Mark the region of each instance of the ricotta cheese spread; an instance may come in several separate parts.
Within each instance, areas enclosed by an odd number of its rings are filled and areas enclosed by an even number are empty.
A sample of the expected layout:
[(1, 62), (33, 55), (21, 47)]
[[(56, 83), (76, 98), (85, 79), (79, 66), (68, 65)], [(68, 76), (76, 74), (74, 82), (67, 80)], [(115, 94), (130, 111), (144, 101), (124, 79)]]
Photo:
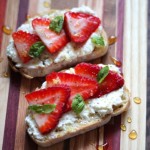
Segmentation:
[[(89, 54), (92, 53), (95, 48), (95, 45), (92, 43), (91, 38), (94, 35), (101, 35), (102, 28), (101, 24), (98, 28), (84, 44), (79, 46), (80, 45), (75, 45), (75, 43), (70, 42), (56, 54), (52, 55), (48, 52), (46, 50), (43, 52), (39, 58), (35, 58), (31, 60), (27, 63), (22, 63), (15, 48), (13, 39), (11, 39), (9, 44), (7, 48), (7, 56), (11, 58), (13, 62), (17, 63), (16, 64), (15, 66), (18, 68), (34, 69), (39, 68), (44, 68), (51, 65), (53, 63), (59, 63), (65, 60), (71, 61), (71, 60), (80, 56), (81, 57)], [(36, 34), (32, 27), (32, 20), (35, 18), (36, 18), (40, 16), (36, 16), (36, 17), (32, 18), (31, 17), (27, 23), (21, 25), (18, 29), (32, 34)], [(77, 12), (82, 12), (94, 15), (96, 15), (89, 7), (83, 6), (78, 8), (74, 8), (70, 11)], [(65, 10), (61, 11), (57, 11), (54, 13), (47, 15), (42, 16), (46, 18), (51, 18), (51, 19), (58, 15), (65, 15), (63, 14), (67, 11)], [(106, 42), (105, 45), (107, 44)]]
[[(122, 98), (123, 94), (123, 87), (119, 89), (108, 94), (106, 94), (102, 96), (99, 98), (94, 98), (90, 99), (87, 101), (83, 110), (78, 116), (72, 111), (70, 111), (66, 113), (61, 117), (57, 126), (55, 129), (46, 135), (43, 135), (38, 131), (36, 123), (32, 117), (31, 113), (30, 115), (29, 113), (25, 120), (29, 127), (28, 129), (28, 133), (34, 136), (36, 139), (41, 140), (54, 137), (56, 136), (56, 132), (59, 131), (72, 130), (69, 128), (73, 127), (74, 128), (80, 125), (81, 124), (85, 124), (92, 120), (97, 119), (103, 118), (104, 117), (108, 114), (111, 114), (113, 111), (113, 106), (119, 106), (123, 105), (124, 101)], [(113, 65), (108, 65), (110, 70), (112, 70), (118, 73), (120, 73), (120, 72), (119, 68)], [(73, 68), (69, 68), (71, 69), (65, 71), (65, 72), (74, 74), (75, 73)], [(44, 82), (41, 88), (42, 89), (47, 87), (47, 83), (45, 82)], [(101, 65), (99, 66), (103, 66), (105, 65)]]

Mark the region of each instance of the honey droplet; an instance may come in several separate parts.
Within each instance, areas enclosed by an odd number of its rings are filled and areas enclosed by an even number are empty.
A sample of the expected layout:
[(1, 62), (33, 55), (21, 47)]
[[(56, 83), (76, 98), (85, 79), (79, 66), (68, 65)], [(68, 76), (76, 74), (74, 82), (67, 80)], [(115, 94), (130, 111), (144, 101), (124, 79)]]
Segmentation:
[(4, 72), (3, 75), (3, 77), (8, 78), (6, 77), (10, 77), (9, 76), (8, 72)]
[(100, 145), (98, 146), (98, 150), (107, 150), (108, 148), (108, 143), (104, 143), (106, 144)]
[(108, 42), (110, 46), (111, 45), (113, 44), (117, 41), (117, 37), (115, 36), (111, 36), (108, 38)]
[(110, 57), (112, 62), (118, 67), (121, 67), (122, 66), (122, 62), (113, 57)]
[(4, 61), (3, 60), (2, 56), (1, 58), (0, 56), (0, 62)]
[(122, 131), (126, 131), (126, 126), (123, 124), (122, 123), (120, 127)]
[(12, 29), (8, 26), (3, 26), (2, 29), (5, 34), (10, 35), (12, 33)]
[(28, 20), (32, 17), (31, 16), (27, 14), (26, 17), (27, 21)]
[(128, 117), (127, 120), (128, 123), (131, 123), (132, 121), (131, 117)]
[(133, 140), (137, 138), (137, 132), (134, 130), (132, 130), (129, 134), (129, 138)]
[(128, 117), (127, 120), (128, 123), (131, 123), (132, 121), (131, 117)]
[(103, 150), (103, 146), (99, 145), (101, 146), (98, 146), (98, 150)]
[(44, 1), (43, 4), (45, 8), (50, 8), (50, 3), (46, 1)]
[(133, 99), (136, 104), (140, 104), (141, 102), (141, 98), (137, 97), (134, 97)]

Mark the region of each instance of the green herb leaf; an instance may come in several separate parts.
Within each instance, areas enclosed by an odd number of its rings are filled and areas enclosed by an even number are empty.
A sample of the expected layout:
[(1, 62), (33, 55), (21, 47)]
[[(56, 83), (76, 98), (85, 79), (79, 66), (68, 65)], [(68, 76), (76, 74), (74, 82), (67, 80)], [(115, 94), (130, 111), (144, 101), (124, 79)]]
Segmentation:
[(46, 104), (44, 105), (32, 105), (28, 107), (28, 109), (37, 113), (42, 114), (48, 114), (54, 111), (56, 107), (56, 105), (52, 104)]
[(51, 30), (57, 32), (55, 33), (60, 33), (63, 27), (63, 23), (64, 21), (63, 16), (56, 16), (51, 22), (49, 27)]
[(85, 104), (85, 103), (81, 95), (79, 94), (77, 94), (73, 100), (72, 105), (72, 107), (73, 111), (77, 114), (81, 113), (84, 108)]
[(45, 46), (45, 45), (40, 41), (35, 43), (30, 47), (29, 56), (34, 58), (36, 57), (39, 57), (46, 47)]
[(102, 68), (99, 72), (97, 76), (97, 79), (100, 84), (105, 78), (108, 74), (109, 72), (109, 68), (110, 67), (106, 66)]
[(96, 47), (105, 46), (104, 39), (102, 36), (98, 36), (96, 35), (91, 38), (91, 39), (94, 44)]

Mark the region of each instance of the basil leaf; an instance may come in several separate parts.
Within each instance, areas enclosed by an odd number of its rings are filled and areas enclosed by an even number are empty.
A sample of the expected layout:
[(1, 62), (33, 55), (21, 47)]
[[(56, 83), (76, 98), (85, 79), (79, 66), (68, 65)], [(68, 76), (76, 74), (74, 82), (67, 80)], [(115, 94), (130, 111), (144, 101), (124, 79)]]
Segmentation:
[(102, 68), (99, 72), (97, 76), (97, 79), (100, 84), (105, 78), (108, 74), (109, 72), (109, 68), (110, 67), (106, 66)]
[(93, 42), (96, 47), (105, 46), (104, 39), (102, 36), (98, 36), (96, 35), (91, 38), (92, 42), (92, 44)]
[(77, 94), (73, 100), (72, 105), (72, 110), (77, 114), (81, 113), (84, 108), (85, 104), (85, 103), (81, 95), (79, 94)]
[(63, 16), (56, 16), (51, 22), (49, 27), (51, 30), (57, 32), (55, 33), (60, 33), (63, 27), (63, 23), (64, 21)]
[(29, 56), (34, 58), (36, 57), (39, 57), (46, 47), (45, 46), (45, 45), (40, 41), (35, 43), (30, 47)]
[(52, 104), (46, 104), (44, 105), (32, 105), (28, 107), (28, 109), (36, 113), (43, 114), (48, 114), (54, 111), (56, 107), (56, 105)]

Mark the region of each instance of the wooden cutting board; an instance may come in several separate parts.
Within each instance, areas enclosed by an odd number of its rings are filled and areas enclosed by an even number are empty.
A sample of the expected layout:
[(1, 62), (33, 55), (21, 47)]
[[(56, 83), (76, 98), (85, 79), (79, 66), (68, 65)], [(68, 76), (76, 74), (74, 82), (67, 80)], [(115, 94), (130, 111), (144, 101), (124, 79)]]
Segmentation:
[[(10, 36), (6, 34), (0, 29), (0, 44), (1, 50), (0, 52), (2, 60), (0, 63), (0, 91), (1, 95), (0, 108), (0, 134), (0, 149), (7, 150), (68, 150), (104, 150), (145, 150), (146, 122), (146, 82), (147, 48), (147, 36), (146, 38), (147, 21), (146, 17), (147, 11), (147, 1), (139, 0), (97, 0), (19, 0), (0, 0), (0, 7), (1, 12), (0, 17), (0, 28), (5, 25), (10, 27), (13, 31), (29, 17), (53, 9), (63, 9), (81, 6), (84, 5), (91, 7), (95, 11), (101, 19), (104, 27), (109, 36), (113, 35), (118, 37), (116, 44), (110, 46), (107, 55), (100, 59), (94, 60), (93, 63), (103, 62), (104, 64), (112, 63), (110, 56), (113, 56), (118, 59), (123, 63), (122, 67), (127, 86), (131, 92), (131, 104), (129, 110), (120, 116), (114, 118), (105, 126), (64, 141), (48, 148), (42, 148), (35, 144), (26, 133), (24, 118), (26, 113), (27, 104), (24, 96), (31, 91), (35, 90), (36, 87), (40, 87), (44, 79), (38, 79), (28, 80), (16, 73), (9, 71), (5, 50), (9, 40)], [(134, 140), (130, 140), (128, 136), (131, 130), (135, 130), (137, 133), (137, 138)], [(134, 103), (133, 98), (136, 97), (141, 97), (141, 104)], [(121, 131), (120, 126), (123, 123), (126, 127), (126, 131)], [(132, 121), (131, 123), (126, 122), (128, 117), (131, 117)], [(8, 77), (7, 76), (6, 72), (10, 73)], [(100, 146), (104, 144), (105, 146)]]

